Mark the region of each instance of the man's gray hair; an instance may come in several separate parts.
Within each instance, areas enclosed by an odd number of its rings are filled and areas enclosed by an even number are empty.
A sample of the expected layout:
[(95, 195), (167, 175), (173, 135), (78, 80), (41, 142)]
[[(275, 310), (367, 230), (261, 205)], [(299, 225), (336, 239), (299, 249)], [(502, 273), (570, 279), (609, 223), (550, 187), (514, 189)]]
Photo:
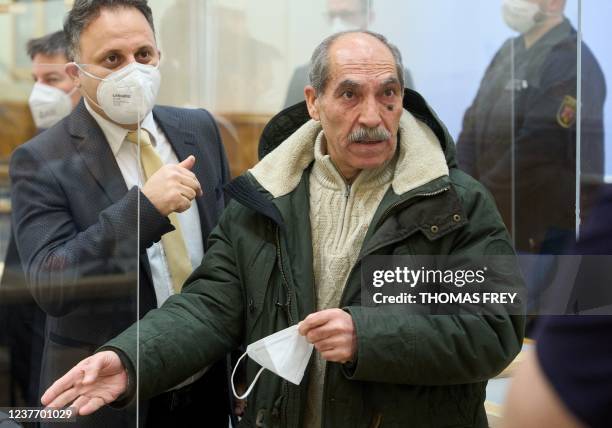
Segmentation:
[(127, 8), (135, 8), (143, 14), (152, 29), (153, 33), (155, 33), (152, 11), (148, 5), (146, 0), (75, 0), (73, 7), (68, 14), (64, 23), (64, 31), (68, 39), (69, 55), (76, 60), (79, 55), (80, 37), (85, 28), (91, 23), (91, 21), (98, 17), (103, 9), (113, 9), (122, 7)]
[(396, 46), (389, 42), (386, 37), (378, 33), (366, 30), (352, 30), (333, 34), (322, 41), (315, 49), (311, 58), (309, 75), (310, 83), (314, 88), (318, 95), (324, 93), (329, 79), (329, 51), (332, 44), (339, 38), (347, 34), (356, 33), (360, 33), (369, 35), (379, 40), (389, 49), (393, 56), (395, 61), (397, 74), (402, 90), (405, 84), (404, 79), (404, 68), (400, 51)]
[(68, 53), (68, 44), (66, 36), (64, 32), (60, 30), (46, 35), (42, 37), (30, 39), (27, 43), (26, 49), (29, 56), (33, 60), (35, 56), (40, 54), (52, 56), (53, 55), (64, 55), (69, 61), (71, 59)]

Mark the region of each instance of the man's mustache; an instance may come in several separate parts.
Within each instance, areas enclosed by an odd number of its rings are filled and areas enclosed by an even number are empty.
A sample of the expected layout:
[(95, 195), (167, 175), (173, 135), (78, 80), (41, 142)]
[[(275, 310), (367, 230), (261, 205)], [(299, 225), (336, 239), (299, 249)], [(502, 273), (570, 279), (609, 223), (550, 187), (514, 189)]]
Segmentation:
[(378, 126), (377, 128), (372, 128), (361, 127), (351, 132), (348, 136), (349, 142), (370, 141), (381, 141), (390, 139), (391, 133), (387, 129), (382, 126)]

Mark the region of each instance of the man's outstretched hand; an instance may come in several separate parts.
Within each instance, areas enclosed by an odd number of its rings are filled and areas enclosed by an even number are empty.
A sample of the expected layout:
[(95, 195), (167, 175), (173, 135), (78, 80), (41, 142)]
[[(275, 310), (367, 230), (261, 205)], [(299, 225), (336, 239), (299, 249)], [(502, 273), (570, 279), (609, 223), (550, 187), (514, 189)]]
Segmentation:
[(127, 373), (118, 355), (112, 351), (102, 351), (81, 361), (50, 387), (45, 392), (41, 399), (42, 404), (47, 407), (56, 408), (62, 408), (71, 404), (79, 415), (89, 415), (101, 407), (114, 401), (127, 390)]

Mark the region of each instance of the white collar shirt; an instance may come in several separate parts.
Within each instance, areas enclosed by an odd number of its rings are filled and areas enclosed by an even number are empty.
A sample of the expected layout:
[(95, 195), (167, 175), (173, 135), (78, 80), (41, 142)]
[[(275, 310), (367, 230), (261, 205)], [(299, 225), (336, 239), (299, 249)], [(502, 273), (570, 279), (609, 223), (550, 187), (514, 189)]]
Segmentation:
[[(142, 187), (144, 180), (144, 174), (139, 165), (137, 145), (126, 141), (128, 130), (102, 117), (85, 101), (86, 108), (100, 127), (111, 149), (128, 189), (134, 186)], [(191, 207), (184, 212), (177, 215), (190, 259), (191, 264), (194, 269), (201, 263), (203, 256), (203, 241), (197, 204), (192, 202)], [(147, 254), (151, 270), (158, 308), (174, 291), (161, 240), (147, 249)], [(177, 164), (178, 160), (171, 145), (162, 130), (156, 122), (151, 111), (144, 119), (141, 124), (141, 128), (147, 131), (150, 136), (151, 143), (164, 164)], [(138, 254), (135, 247), (134, 256)]]

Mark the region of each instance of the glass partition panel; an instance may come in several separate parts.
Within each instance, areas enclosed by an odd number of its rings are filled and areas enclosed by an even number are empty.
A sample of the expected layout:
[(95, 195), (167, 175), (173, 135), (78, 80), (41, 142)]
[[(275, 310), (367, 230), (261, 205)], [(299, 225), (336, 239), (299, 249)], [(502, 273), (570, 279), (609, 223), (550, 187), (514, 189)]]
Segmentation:
[(576, 164), (580, 166), (580, 178), (577, 189), (577, 196), (581, 202), (578, 220), (578, 231), (589, 219), (591, 210), (602, 203), (601, 198), (605, 190), (603, 183), (611, 183), (612, 171), (612, 106), (608, 92), (608, 85), (612, 78), (612, 57), (606, 47), (606, 39), (609, 34), (607, 23), (612, 16), (612, 5), (605, 1), (598, 0), (578, 3), (580, 16), (581, 46), (578, 56), (579, 71), (578, 76), (581, 103), (577, 112), (576, 125), (579, 137), (577, 152), (580, 154)]
[[(145, 275), (144, 265), (139, 266), (138, 219), (138, 193), (133, 186), (142, 186), (139, 177), (124, 174), (107, 139), (108, 128), (102, 129), (91, 106), (86, 106), (64, 66), (68, 63), (67, 40), (60, 31), (71, 2), (62, 0), (34, 1), (1, 0), (0, 6), (0, 253), (2, 276), (0, 284), (0, 407), (5, 414), (8, 408), (40, 407), (42, 393), (80, 361), (92, 355), (100, 346), (135, 322), (140, 315), (156, 305), (152, 288), (138, 288), (138, 274)], [(92, 416), (78, 416), (74, 426), (136, 426), (137, 412), (135, 407), (119, 411), (106, 406)], [(46, 426), (69, 415), (49, 414), (19, 414), (12, 413), (28, 426)]]
[[(406, 67), (412, 71), (417, 88), (440, 116), (456, 140), (456, 156), (460, 168), (481, 182), (491, 193), (518, 251), (532, 253), (560, 253), (575, 233), (576, 213), (576, 185), (577, 47), (576, 43), (577, 1), (568, 1), (564, 11), (526, 31), (525, 24), (508, 12), (504, 13), (501, 1), (475, 1), (467, 8), (465, 2), (406, 2), (402, 6), (378, 0), (375, 4), (377, 20), (370, 27), (395, 39), (403, 54)], [(583, 159), (585, 171), (593, 177), (602, 177), (603, 144), (592, 141), (589, 145), (589, 155)]]
[[(606, 34), (612, 7), (607, 0), (568, 0), (562, 9), (536, 13), (526, 20), (502, 8), (502, 0), (431, 1), (351, 0), (149, 0), (161, 56), (158, 63), (161, 80), (155, 108), (133, 135), (120, 126), (121, 115), (111, 119), (106, 109), (78, 99), (82, 92), (100, 103), (97, 78), (109, 76), (112, 69), (77, 57), (80, 69), (70, 68), (84, 85), (76, 91), (57, 52), (41, 57), (38, 50), (48, 47), (42, 40), (26, 49), (27, 42), (60, 29), (73, 0), (25, 1), (0, 0), (0, 258), (4, 261), (0, 293), (0, 408), (38, 405), (43, 391), (75, 364), (180, 291), (185, 275), (198, 267), (207, 249), (207, 238), (224, 210), (224, 185), (256, 164), (263, 153), (259, 145), (264, 128), (278, 112), (304, 101), (313, 50), (326, 37), (341, 30), (366, 29), (383, 34), (402, 52), (404, 84), (421, 94), (454, 139), (454, 146), (446, 148), (450, 167), (456, 166), (479, 181), (490, 193), (518, 253), (527, 254), (520, 263), (527, 277), (538, 279), (563, 263), (544, 255), (570, 252), (576, 236), (598, 202), (602, 184), (612, 176), (612, 159), (609, 149), (612, 112), (605, 88), (612, 69)], [(137, 426), (137, 421), (166, 421), (166, 408), (198, 398), (207, 383), (218, 386), (206, 400), (218, 409), (229, 407), (224, 358), (212, 366), (192, 368), (174, 386), (155, 384), (155, 398), (142, 398), (137, 405), (118, 412), (107, 407), (91, 417), (104, 426)], [(162, 168), (185, 161), (202, 184), (203, 194), (190, 198), (189, 211), (166, 206), (150, 192), (168, 183), (151, 178)], [(133, 331), (126, 348), (138, 370), (148, 357), (137, 352), (137, 338), (149, 332)], [(240, 393), (252, 378), (251, 369), (237, 374), (236, 385)], [(169, 342), (192, 331), (163, 327)], [(215, 144), (223, 144), (229, 165), (224, 165)], [(147, 388), (159, 380), (147, 372)], [(242, 412), (246, 402), (238, 402), (235, 407)], [(206, 109), (210, 116), (193, 109)], [(194, 165), (186, 158), (196, 156)]]

